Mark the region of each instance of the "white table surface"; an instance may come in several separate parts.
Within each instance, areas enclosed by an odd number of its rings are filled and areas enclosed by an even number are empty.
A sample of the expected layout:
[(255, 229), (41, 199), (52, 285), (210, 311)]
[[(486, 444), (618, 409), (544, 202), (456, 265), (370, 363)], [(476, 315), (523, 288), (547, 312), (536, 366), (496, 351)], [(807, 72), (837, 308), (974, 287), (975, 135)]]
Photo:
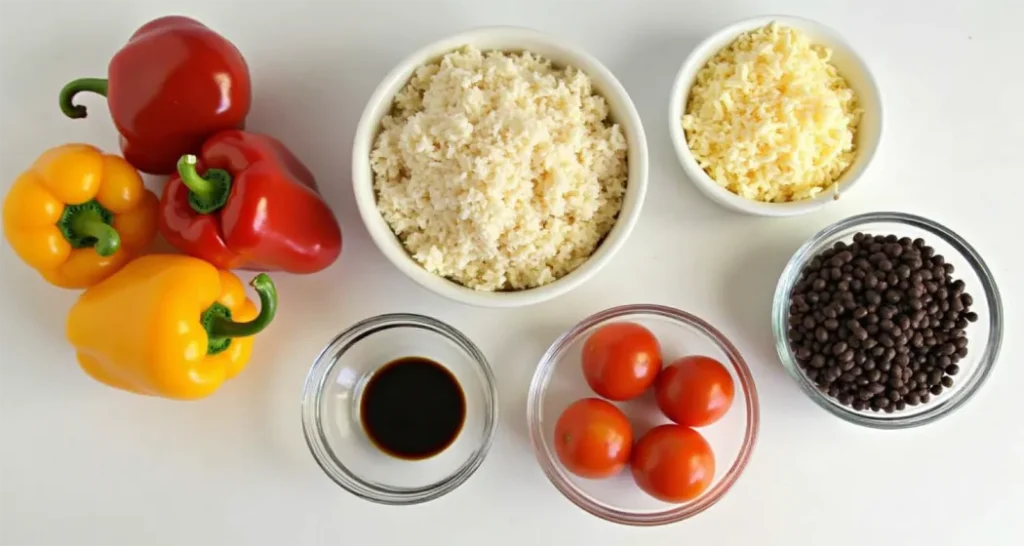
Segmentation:
[[(92, 382), (79, 370), (63, 334), (63, 319), (76, 294), (50, 287), (16, 258), (5, 242), (1, 251), (0, 534), (3, 544), (536, 544), (851, 545), (865, 543), (912, 545), (1017, 544), (1024, 535), (1024, 434), (1019, 389), (1024, 382), (1022, 250), (1021, 189), (1024, 178), (1024, 46), (1021, 41), (1024, 3), (992, 0), (917, 2), (870, 0), (826, 2), (548, 0), (544, 3), (464, 1), (176, 2), (3, 2), (0, 29), (1, 186), (5, 193), (16, 175), (47, 147), (82, 140), (116, 151), (116, 133), (100, 101), (92, 99), (89, 121), (69, 121), (57, 109), (56, 92), (70, 78), (105, 75), (107, 60), (142, 22), (171, 11), (198, 17), (236, 42), (250, 62), (256, 92), (249, 127), (277, 134), (311, 166), (343, 224), (345, 247), (341, 260), (329, 270), (307, 277), (277, 276), (282, 304), (276, 323), (257, 340), (258, 349), (246, 372), (205, 402), (177, 403), (125, 394)], [(504, 311), (470, 308), (439, 299), (405, 278), (375, 250), (359, 220), (349, 185), (351, 137), (365, 101), (384, 74), (411, 50), (449, 33), (492, 24), (525, 25), (575, 41), (608, 65), (630, 92), (645, 123), (650, 151), (650, 189), (643, 215), (627, 244), (597, 277), (568, 296), (531, 308)], [(695, 519), (662, 528), (634, 529), (603, 522), (576, 508), (552, 487), (537, 466), (526, 435), (524, 404), (529, 380), (542, 350), (564, 329), (593, 311), (633, 301), (663, 303), (698, 313), (728, 334), (749, 361), (761, 396), (761, 435), (746, 473), (720, 503)], [(783, 265), (801, 242), (827, 224), (854, 213), (885, 209), (919, 213), (951, 226), (977, 247), (994, 271), (1005, 299), (1007, 340), (992, 379), (968, 405), (947, 419), (920, 429), (884, 433), (855, 427), (826, 414), (801, 393), (774, 356), (768, 317), (772, 292)], [(776, 220), (734, 215), (705, 200), (684, 177), (670, 145), (665, 121), (669, 87), (678, 66), (697, 40), (734, 19), (768, 13), (802, 14), (836, 27), (863, 53), (883, 88), (887, 119), (882, 152), (865, 183), (826, 211), (800, 218)], [(491, 454), (476, 474), (456, 492), (427, 505), (401, 509), (370, 504), (345, 493), (323, 474), (306, 450), (299, 423), (299, 389), (313, 357), (334, 334), (361, 318), (396, 310), (430, 314), (461, 329), (489, 355), (499, 382), (502, 420)]]

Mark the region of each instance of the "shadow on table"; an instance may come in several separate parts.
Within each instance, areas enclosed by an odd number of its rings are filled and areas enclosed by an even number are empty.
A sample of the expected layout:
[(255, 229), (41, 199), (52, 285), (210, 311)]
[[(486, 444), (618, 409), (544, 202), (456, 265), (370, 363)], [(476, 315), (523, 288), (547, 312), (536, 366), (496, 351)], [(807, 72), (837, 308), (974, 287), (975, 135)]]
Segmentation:
[(494, 367), (499, 390), (500, 419), (506, 428), (514, 434), (517, 446), (527, 451), (531, 451), (526, 409), (530, 385), (540, 359), (550, 345), (568, 326), (559, 322), (543, 322), (529, 326), (518, 332), (509, 332), (505, 346), (499, 346), (496, 355), (509, 355), (515, 358), (502, 358), (507, 365)]
[(670, 97), (674, 80), (685, 58), (701, 39), (696, 35), (667, 29), (646, 35), (633, 42), (633, 47), (624, 48), (617, 59), (608, 59), (608, 66), (626, 89), (635, 105), (644, 125), (649, 155), (649, 186), (642, 216), (659, 224), (670, 222), (676, 226), (682, 217), (688, 222), (698, 222), (711, 218), (716, 218), (728, 212), (709, 201), (684, 174), (669, 134), (668, 108), (671, 100), (683, 100)]
[[(755, 374), (761, 369), (767, 368), (776, 373), (787, 374), (777, 356), (771, 322), (774, 294), (782, 272), (792, 255), (799, 247), (806, 237), (798, 231), (779, 229), (783, 226), (769, 226), (745, 241), (747, 248), (740, 252), (730, 254), (741, 258), (728, 266), (720, 287), (721, 301), (727, 313), (739, 327), (738, 337), (745, 342), (747, 363)], [(770, 223), (779, 220), (767, 219), (751, 221)]]

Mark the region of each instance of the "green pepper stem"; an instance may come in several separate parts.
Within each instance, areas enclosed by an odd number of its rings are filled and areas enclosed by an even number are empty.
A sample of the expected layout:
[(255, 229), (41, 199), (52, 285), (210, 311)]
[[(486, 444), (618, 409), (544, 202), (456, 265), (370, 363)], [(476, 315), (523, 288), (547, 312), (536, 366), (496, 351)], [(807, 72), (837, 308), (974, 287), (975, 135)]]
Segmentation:
[(59, 97), (59, 104), (62, 111), (67, 117), (74, 119), (86, 118), (87, 114), (87, 110), (85, 106), (74, 104), (73, 99), (80, 92), (92, 92), (106, 97), (108, 92), (108, 80), (97, 78), (81, 78), (72, 81), (65, 85), (60, 92)]
[(200, 198), (207, 198), (215, 192), (214, 184), (210, 181), (200, 176), (196, 168), (198, 161), (197, 156), (189, 154), (181, 157), (177, 164), (177, 169), (183, 183), (194, 194)]
[(208, 169), (204, 176), (200, 175), (196, 168), (199, 159), (194, 155), (189, 154), (181, 157), (177, 164), (178, 173), (183, 183), (189, 190), (189, 203), (195, 211), (201, 214), (208, 214), (216, 211), (225, 205), (230, 194), (232, 183), (232, 177), (228, 171), (221, 169)]
[(219, 339), (251, 336), (260, 332), (270, 324), (276, 314), (278, 299), (276, 288), (270, 277), (265, 273), (260, 273), (249, 284), (257, 291), (261, 304), (260, 314), (252, 320), (247, 322), (236, 322), (227, 317), (219, 316), (211, 317), (208, 328), (209, 337)]
[(120, 239), (119, 234), (112, 226), (105, 222), (101, 214), (94, 210), (87, 209), (76, 214), (70, 219), (69, 228), (80, 237), (95, 239), (94, 248), (99, 255), (104, 257), (111, 256), (120, 248)]

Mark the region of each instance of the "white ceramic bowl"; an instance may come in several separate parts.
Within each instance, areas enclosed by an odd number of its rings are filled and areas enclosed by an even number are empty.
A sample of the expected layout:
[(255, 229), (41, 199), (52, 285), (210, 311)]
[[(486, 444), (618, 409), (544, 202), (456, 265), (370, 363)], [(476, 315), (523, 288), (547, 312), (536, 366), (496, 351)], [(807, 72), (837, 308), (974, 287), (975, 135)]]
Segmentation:
[[(353, 147), (353, 182), (356, 204), (372, 240), (388, 259), (406, 275), (427, 289), (453, 300), (472, 305), (487, 307), (516, 307), (534, 304), (557, 297), (584, 283), (608, 262), (625, 241), (638, 219), (647, 188), (648, 168), (648, 154), (645, 135), (640, 118), (628, 94), (612, 73), (596, 59), (583, 51), (560, 40), (532, 30), (509, 27), (492, 27), (477, 29), (440, 40), (417, 51), (405, 59), (388, 74), (372, 95), (357, 126)], [(628, 142), (628, 175), (627, 188), (618, 220), (603, 242), (586, 262), (569, 274), (547, 285), (527, 290), (502, 292), (487, 292), (470, 289), (429, 272), (409, 255), (381, 215), (377, 207), (369, 156), (380, 127), (380, 121), (391, 109), (393, 99), (418, 67), (466, 45), (471, 45), (483, 50), (529, 51), (550, 59), (557, 65), (571, 65), (583, 71), (591, 78), (595, 90), (607, 100), (612, 120), (621, 126)]]
[(880, 143), (883, 125), (883, 115), (880, 91), (867, 65), (851, 46), (835, 31), (819, 23), (801, 18), (785, 16), (768, 16), (739, 21), (717, 32), (698, 45), (685, 60), (675, 80), (671, 93), (669, 109), (669, 130), (677, 155), (688, 178), (706, 195), (714, 201), (730, 209), (749, 214), (767, 216), (793, 216), (814, 211), (834, 201), (834, 191), (827, 191), (813, 199), (784, 203), (766, 203), (743, 198), (719, 185), (699, 166), (688, 146), (681, 122), (696, 75), (717, 52), (726, 47), (742, 34), (775, 22), (804, 32), (816, 43), (829, 47), (833, 52), (832, 62), (854, 91), (864, 112), (855, 140), (857, 148), (856, 159), (838, 181), (839, 196), (848, 193), (862, 177), (871, 162)]

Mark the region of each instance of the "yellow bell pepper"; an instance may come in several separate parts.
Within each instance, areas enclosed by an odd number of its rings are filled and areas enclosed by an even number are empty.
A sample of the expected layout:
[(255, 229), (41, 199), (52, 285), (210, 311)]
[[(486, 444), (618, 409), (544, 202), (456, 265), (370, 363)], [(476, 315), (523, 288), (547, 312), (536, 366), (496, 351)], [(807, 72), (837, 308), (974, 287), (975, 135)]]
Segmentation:
[(71, 308), (66, 325), (67, 338), (75, 349), (80, 366), (92, 378), (113, 387), (140, 394), (185, 400), (202, 398), (212, 393), (246, 366), (251, 355), (254, 335), (270, 324), (277, 310), (277, 294), (273, 281), (263, 272), (250, 281), (262, 302), (259, 311), (247, 297), (242, 282), (231, 272), (220, 270), (205, 261), (188, 256), (153, 254), (136, 259), (105, 280), (85, 290)]
[(155, 194), (145, 188), (138, 172), (121, 157), (105, 154), (93, 146), (82, 144), (67, 144), (49, 150), (40, 155), (33, 165), (16, 179), (3, 202), (3, 228), (6, 239), (18, 256), (51, 283), (64, 288), (85, 288), (111, 275), (150, 244), (157, 232), (159, 200)]

